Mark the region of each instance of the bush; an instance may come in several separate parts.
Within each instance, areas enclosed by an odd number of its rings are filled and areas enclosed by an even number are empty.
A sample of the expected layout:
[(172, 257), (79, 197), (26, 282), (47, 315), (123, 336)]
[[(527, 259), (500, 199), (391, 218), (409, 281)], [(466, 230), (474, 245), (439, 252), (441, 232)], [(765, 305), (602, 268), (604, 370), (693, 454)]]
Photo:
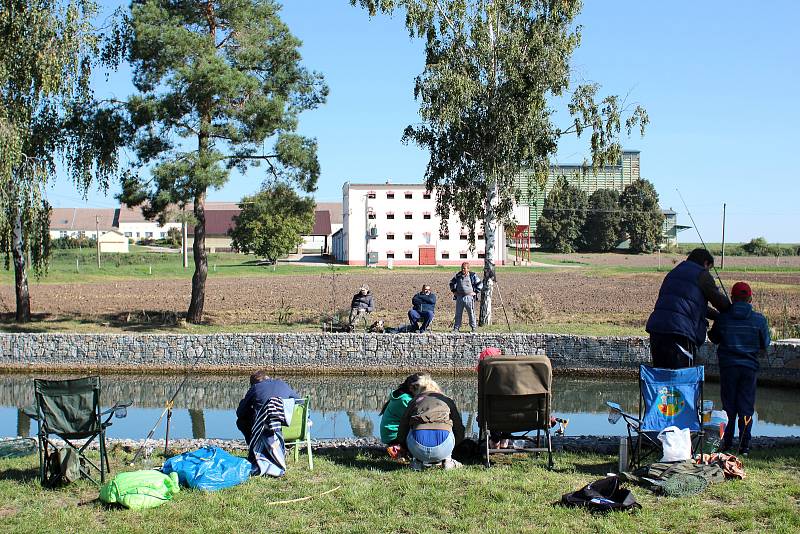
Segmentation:
[(68, 236), (66, 237), (61, 237), (51, 240), (50, 245), (52, 249), (59, 250), (86, 248), (92, 248), (96, 247), (96, 238), (78, 237), (72, 237)]
[(542, 321), (546, 319), (547, 314), (543, 299), (537, 294), (531, 294), (520, 301), (513, 309), (513, 314), (517, 320), (526, 324), (530, 324)]

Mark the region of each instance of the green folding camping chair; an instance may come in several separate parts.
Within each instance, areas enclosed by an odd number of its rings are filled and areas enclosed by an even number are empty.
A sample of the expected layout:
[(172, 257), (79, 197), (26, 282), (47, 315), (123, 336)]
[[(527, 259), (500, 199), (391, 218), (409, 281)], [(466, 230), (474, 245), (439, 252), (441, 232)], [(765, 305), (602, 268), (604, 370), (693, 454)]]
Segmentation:
[(310, 397), (307, 396), (303, 399), (296, 401), (295, 407), (291, 423), (288, 427), (283, 426), (281, 431), (285, 442), (285, 447), (294, 446), (293, 457), (296, 463), (299, 459), (299, 449), (305, 444), (307, 452), (309, 469), (313, 471), (313, 459), (311, 443), (310, 425), (308, 419), (308, 415), (310, 407)]
[[(29, 415), (38, 421), (38, 433), (40, 468), (39, 472), (41, 484), (45, 486), (53, 486), (73, 478), (85, 478), (97, 483), (91, 471), (99, 471), (101, 484), (105, 482), (105, 474), (110, 471), (105, 440), (106, 430), (111, 424), (111, 417), (123, 418), (127, 415), (126, 408), (133, 403), (117, 404), (105, 411), (100, 410), (100, 398), (101, 384), (99, 375), (85, 378), (66, 380), (34, 379), (35, 413)], [(99, 466), (86, 456), (86, 451), (90, 444), (99, 438), (100, 459)], [(63, 449), (51, 440), (53, 436), (64, 441)]]

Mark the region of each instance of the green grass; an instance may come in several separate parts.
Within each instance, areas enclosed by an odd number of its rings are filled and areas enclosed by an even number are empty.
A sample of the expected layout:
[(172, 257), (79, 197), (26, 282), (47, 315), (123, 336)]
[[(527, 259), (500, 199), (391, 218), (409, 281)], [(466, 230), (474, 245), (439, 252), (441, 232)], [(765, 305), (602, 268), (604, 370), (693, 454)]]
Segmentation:
[[(88, 482), (56, 490), (41, 490), (36, 480), (37, 457), (0, 461), (0, 530), (7, 532), (91, 532), (112, 531), (116, 533), (183, 532), (236, 533), (271, 532), (549, 532), (562, 533), (595, 532), (797, 532), (800, 528), (798, 501), (800, 497), (800, 449), (780, 449), (754, 453), (746, 462), (747, 479), (710, 486), (701, 496), (681, 498), (656, 497), (643, 489), (633, 489), (643, 509), (637, 512), (593, 515), (582, 510), (552, 506), (564, 493), (576, 489), (614, 469), (616, 458), (596, 455), (556, 454), (556, 470), (547, 472), (542, 459), (509, 458), (488, 470), (478, 465), (451, 471), (413, 472), (374, 452), (342, 452), (316, 457), (314, 472), (308, 471), (303, 459), (281, 479), (253, 479), (240, 486), (212, 493), (186, 490), (158, 509), (134, 511), (106, 507), (95, 500), (99, 491)], [(130, 454), (117, 452), (112, 459), (116, 469)], [(276, 504), (272, 502), (314, 496), (302, 502)], [(338, 486), (338, 490), (324, 496), (318, 495)]]

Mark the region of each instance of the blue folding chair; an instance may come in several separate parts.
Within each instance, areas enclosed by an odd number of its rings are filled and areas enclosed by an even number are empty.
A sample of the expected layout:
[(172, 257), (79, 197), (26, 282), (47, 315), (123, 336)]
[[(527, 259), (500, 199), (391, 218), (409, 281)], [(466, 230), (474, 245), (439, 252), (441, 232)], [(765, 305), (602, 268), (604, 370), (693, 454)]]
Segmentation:
[(609, 409), (609, 421), (615, 423), (622, 417), (625, 421), (627, 426), (629, 450), (633, 452), (629, 459), (629, 468), (640, 468), (646, 459), (662, 452), (661, 442), (657, 438), (658, 434), (667, 427), (674, 426), (683, 429), (689, 429), (692, 434), (692, 455), (698, 450), (703, 440), (702, 413), (704, 374), (704, 366), (699, 366), (675, 370), (658, 368), (640, 364), (639, 375), (639, 383), (640, 391), (638, 417), (624, 411), (618, 403), (607, 402)]

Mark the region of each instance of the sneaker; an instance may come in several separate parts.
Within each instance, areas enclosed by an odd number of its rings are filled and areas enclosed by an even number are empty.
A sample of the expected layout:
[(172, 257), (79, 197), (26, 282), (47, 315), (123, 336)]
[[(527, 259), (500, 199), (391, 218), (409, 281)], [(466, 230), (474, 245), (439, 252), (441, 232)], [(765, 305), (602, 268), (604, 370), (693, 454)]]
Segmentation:
[(741, 456), (745, 457), (749, 456), (750, 449), (749, 446), (743, 446), (739, 448), (738, 453)]
[(462, 467), (462, 464), (456, 460), (451, 458), (446, 458), (442, 463), (443, 467), (445, 470), (449, 470), (458, 468)]
[(416, 472), (422, 471), (425, 467), (423, 463), (417, 459), (416, 458), (412, 458), (409, 464), (409, 467), (414, 471), (418, 471)]

